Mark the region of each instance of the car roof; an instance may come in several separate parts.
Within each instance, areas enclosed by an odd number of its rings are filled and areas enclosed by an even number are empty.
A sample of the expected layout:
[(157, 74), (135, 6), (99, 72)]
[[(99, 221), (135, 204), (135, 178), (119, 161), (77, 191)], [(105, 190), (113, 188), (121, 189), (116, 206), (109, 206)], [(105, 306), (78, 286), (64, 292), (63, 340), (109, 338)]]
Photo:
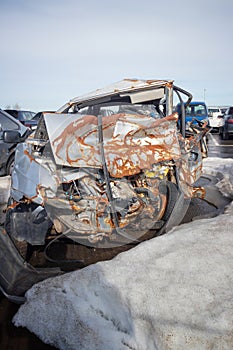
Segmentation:
[(195, 105), (202, 104), (200, 105), (205, 105), (207, 104), (203, 101), (192, 101), (188, 104), (191, 105)]
[[(192, 101), (188, 103), (190, 104), (188, 105), (197, 105), (202, 104), (200, 105), (205, 105), (207, 104), (203, 101)], [(180, 101), (178, 104), (177, 102), (177, 106), (182, 104), (180, 103)]]
[(76, 97), (72, 99), (58, 110), (57, 112), (63, 111), (66, 108), (74, 104), (80, 104), (85, 101), (85, 102), (102, 98), (119, 94), (120, 93), (134, 92), (146, 90), (151, 90), (154, 88), (165, 87), (173, 84), (173, 80), (149, 80), (129, 79), (124, 79), (120, 81), (112, 84), (100, 89), (98, 89), (90, 93), (80, 96)]
[(28, 113), (37, 114), (33, 111), (28, 110), (24, 110), (8, 109), (3, 110), (10, 114), (13, 114), (13, 112), (15, 116), (24, 115), (24, 113)]

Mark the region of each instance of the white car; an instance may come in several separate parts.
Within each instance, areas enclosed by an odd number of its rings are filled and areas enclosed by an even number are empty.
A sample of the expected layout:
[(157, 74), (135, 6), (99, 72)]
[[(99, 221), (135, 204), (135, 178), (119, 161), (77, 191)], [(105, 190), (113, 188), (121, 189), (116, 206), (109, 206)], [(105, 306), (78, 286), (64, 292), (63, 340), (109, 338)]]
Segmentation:
[(209, 125), (211, 128), (219, 130), (219, 129), (223, 124), (223, 116), (224, 114), (221, 108), (222, 107), (214, 106), (210, 106), (212, 107), (208, 107)]

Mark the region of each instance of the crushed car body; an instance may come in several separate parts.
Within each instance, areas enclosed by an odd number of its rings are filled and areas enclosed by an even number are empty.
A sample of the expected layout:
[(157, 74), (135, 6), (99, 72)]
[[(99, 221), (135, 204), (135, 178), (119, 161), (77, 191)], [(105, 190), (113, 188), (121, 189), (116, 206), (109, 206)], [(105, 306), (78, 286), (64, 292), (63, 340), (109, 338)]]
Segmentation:
[[(75, 269), (81, 263), (85, 266), (89, 263), (82, 254), (81, 247), (86, 246), (90, 250), (112, 251), (111, 257), (118, 252), (120, 247), (124, 250), (144, 240), (164, 233), (182, 221), (192, 197), (205, 197), (205, 189), (194, 185), (202, 174), (202, 159), (207, 156), (205, 137), (209, 130), (205, 123), (185, 125), (185, 105), (191, 101), (192, 94), (174, 85), (173, 81), (125, 79), (108, 87), (72, 100), (59, 109), (56, 113), (44, 113), (35, 131), (25, 142), (19, 143), (16, 150), (15, 165), (12, 175), (11, 193), (6, 213), (5, 232), (0, 237), (10, 239), (27, 265), (38, 247), (42, 249), (46, 261), (51, 263), (56, 270), (52, 271), (49, 265), (47, 275), (62, 272), (57, 270), (65, 261), (58, 258), (58, 251), (54, 250), (52, 259), (49, 253), (52, 246), (60, 240), (65, 245), (72, 244), (76, 249), (70, 261), (65, 255), (68, 262), (76, 262)], [(16, 278), (13, 279), (10, 290), (4, 285), (6, 293), (19, 295)], [(173, 98), (176, 94), (181, 104), (181, 114), (173, 113)], [(30, 276), (31, 284), (36, 282)], [(27, 283), (24, 290), (29, 289)], [(45, 278), (45, 272), (41, 279)]]

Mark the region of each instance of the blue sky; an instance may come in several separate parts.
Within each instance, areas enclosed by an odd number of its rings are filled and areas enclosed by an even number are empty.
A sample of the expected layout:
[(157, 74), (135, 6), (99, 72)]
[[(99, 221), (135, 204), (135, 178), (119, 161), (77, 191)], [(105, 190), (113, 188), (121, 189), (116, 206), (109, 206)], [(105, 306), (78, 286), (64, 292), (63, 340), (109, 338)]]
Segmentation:
[(185, 0), (168, 0), (164, 1), (150, 0), (137, 1), (133, 0), (82, 0), (0, 0), (0, 40), (1, 44), (0, 73), (1, 83), (0, 104), (1, 108), (18, 103), (22, 109), (38, 110), (56, 110), (71, 98), (105, 86), (125, 78), (154, 79), (173, 79), (177, 85), (191, 92), (196, 100), (206, 100), (208, 105), (233, 105), (233, 47), (232, 43), (233, 31), (233, 0), (227, 0)]

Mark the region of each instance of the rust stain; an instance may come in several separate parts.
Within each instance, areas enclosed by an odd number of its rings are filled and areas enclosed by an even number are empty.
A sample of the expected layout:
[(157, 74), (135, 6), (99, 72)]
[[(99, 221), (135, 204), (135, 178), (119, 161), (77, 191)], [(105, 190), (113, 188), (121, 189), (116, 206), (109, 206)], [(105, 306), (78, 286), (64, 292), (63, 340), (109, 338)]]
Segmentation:
[(172, 88), (173, 86), (173, 82), (170, 81), (166, 83), (166, 85), (168, 88)]
[(23, 153), (30, 159), (30, 162), (35, 161), (35, 159), (32, 155), (31, 157), (31, 154), (26, 150), (25, 149)]
[[(104, 150), (107, 164), (110, 175), (119, 178), (123, 176), (128, 176), (136, 174), (145, 168), (151, 168), (152, 164), (163, 160), (176, 159), (180, 158), (180, 151), (176, 129), (176, 123), (178, 119), (177, 112), (162, 119), (154, 119), (140, 115), (130, 115), (123, 113), (119, 113), (103, 119)], [(68, 125), (62, 133), (53, 140), (53, 144), (56, 156), (63, 162), (67, 162), (69, 166), (73, 166), (102, 167), (98, 142), (98, 136), (97, 117), (88, 115)], [(142, 118), (150, 121), (149, 125), (143, 125)], [(128, 132), (124, 130), (124, 126), (129, 128)], [(90, 125), (90, 130), (87, 130), (87, 125)], [(116, 133), (118, 126), (120, 131)]]
[(82, 209), (78, 206), (72, 202), (69, 204), (71, 205), (71, 209), (75, 211), (77, 214), (83, 211), (83, 209)]
[(193, 190), (193, 197), (204, 199), (206, 194), (206, 191), (204, 187), (194, 187)]
[(122, 80), (125, 80), (123, 81), (134, 82), (138, 82), (138, 79), (126, 78)]
[(6, 210), (13, 209), (19, 205), (21, 203), (19, 203), (15, 201), (10, 205), (8, 206)]

